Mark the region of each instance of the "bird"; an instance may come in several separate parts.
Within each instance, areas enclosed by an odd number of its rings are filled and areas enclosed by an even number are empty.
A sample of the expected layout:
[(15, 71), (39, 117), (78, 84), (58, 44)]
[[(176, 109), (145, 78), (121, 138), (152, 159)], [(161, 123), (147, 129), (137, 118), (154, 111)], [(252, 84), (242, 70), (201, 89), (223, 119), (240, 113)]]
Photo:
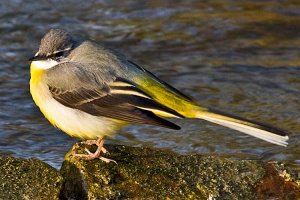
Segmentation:
[(158, 126), (176, 130), (182, 128), (166, 118), (195, 118), (204, 120), (239, 131), (277, 145), (288, 146), (289, 133), (282, 129), (263, 123), (226, 113), (213, 108), (204, 107), (191, 98), (181, 92), (162, 80), (146, 69), (132, 61), (119, 52), (90, 40), (78, 39), (63, 29), (56, 28), (48, 31), (42, 38), (37, 53), (30, 60), (30, 92), (35, 103), (51, 124), (71, 136), (83, 139), (82, 143), (97, 146), (97, 150), (93, 153), (86, 149), (86, 153), (73, 155), (86, 160), (92, 160), (98, 158), (106, 162), (114, 161), (102, 155), (108, 152), (104, 147), (104, 138), (113, 136), (122, 128), (130, 124), (144, 124)]

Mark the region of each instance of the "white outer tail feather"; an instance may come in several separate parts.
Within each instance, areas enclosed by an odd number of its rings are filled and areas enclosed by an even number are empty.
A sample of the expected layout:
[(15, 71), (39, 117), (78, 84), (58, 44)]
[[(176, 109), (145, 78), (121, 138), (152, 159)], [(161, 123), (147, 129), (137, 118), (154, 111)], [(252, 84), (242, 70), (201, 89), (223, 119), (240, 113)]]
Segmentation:
[(244, 133), (261, 139), (271, 143), (286, 147), (288, 144), (288, 142), (287, 142), (289, 138), (288, 136), (282, 136), (263, 130), (253, 127), (242, 124), (236, 122), (230, 121), (223, 119), (216, 118), (211, 116), (207, 116), (203, 114), (198, 114), (197, 117), (223, 126), (239, 131)]

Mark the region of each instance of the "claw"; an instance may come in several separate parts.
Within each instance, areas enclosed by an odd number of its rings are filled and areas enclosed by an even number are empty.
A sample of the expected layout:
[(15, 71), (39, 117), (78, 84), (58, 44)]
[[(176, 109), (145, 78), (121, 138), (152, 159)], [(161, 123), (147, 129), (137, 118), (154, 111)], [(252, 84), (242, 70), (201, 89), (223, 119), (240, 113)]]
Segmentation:
[(103, 157), (100, 157), (99, 159), (107, 163), (112, 162), (114, 162), (116, 164), (118, 163), (114, 160)]
[(105, 154), (109, 154), (107, 155), (111, 154), (103, 147), (102, 146), (101, 151)]
[(90, 152), (87, 148), (84, 149), (87, 154), (73, 154), (73, 156), (76, 156), (83, 159), (88, 160), (92, 160), (98, 158), (103, 161), (107, 163), (112, 162), (116, 163), (117, 165), (117, 162), (111, 159), (106, 158), (101, 156), (101, 152), (103, 152), (105, 154), (109, 154), (109, 153), (103, 146), (104, 142), (105, 141), (99, 138), (100, 139), (94, 140), (89, 140), (81, 142), (80, 143), (80, 144), (95, 145), (98, 147), (96, 151), (94, 153)]
[(87, 148), (83, 149), (90, 155), (94, 153), (91, 153)]

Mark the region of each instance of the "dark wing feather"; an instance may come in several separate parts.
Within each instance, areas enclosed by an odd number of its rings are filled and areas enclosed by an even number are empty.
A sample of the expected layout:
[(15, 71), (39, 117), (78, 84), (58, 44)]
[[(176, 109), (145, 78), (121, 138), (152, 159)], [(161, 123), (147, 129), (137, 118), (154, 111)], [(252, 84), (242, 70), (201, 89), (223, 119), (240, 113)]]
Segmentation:
[[(160, 104), (152, 99), (133, 85), (131, 86), (119, 87), (118, 90), (122, 89), (126, 91), (130, 90), (142, 95), (141, 96), (129, 94), (125, 94), (111, 93), (110, 85), (115, 81), (121, 82), (121, 80), (125, 83), (129, 84), (129, 81), (124, 81), (124, 79), (117, 78), (113, 73), (107, 74), (104, 76), (109, 76), (110, 80), (104, 80), (103, 75), (95, 70), (89, 70), (85, 68), (83, 72), (81, 67), (77, 64), (68, 63), (63, 65), (59, 65), (47, 72), (46, 77), (46, 81), (53, 98), (65, 106), (80, 110), (96, 116), (102, 116), (126, 121), (132, 123), (156, 125), (174, 129), (180, 129), (180, 127), (171, 122), (168, 121), (157, 116), (152, 112), (141, 108), (155, 109), (163, 111), (179, 117), (183, 117), (175, 111)], [(61, 76), (61, 71), (65, 72), (63, 76)]]
[[(157, 116), (150, 111), (144, 110), (131, 105), (126, 103), (120, 103), (119, 100), (112, 96), (106, 96), (94, 101), (89, 103), (83, 104), (76, 108), (96, 116), (103, 116), (111, 118), (118, 119), (129, 122), (139, 124), (145, 124), (161, 126), (178, 130), (180, 127), (164, 119)], [(107, 99), (103, 101), (104, 98)], [(111, 105), (116, 104), (117, 105)], [(111, 106), (106, 106), (109, 105)]]

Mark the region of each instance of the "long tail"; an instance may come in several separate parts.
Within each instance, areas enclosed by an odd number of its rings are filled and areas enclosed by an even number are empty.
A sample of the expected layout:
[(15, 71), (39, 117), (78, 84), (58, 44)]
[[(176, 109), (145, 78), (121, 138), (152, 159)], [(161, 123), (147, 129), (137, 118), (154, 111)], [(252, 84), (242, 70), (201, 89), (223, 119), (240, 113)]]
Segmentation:
[(198, 111), (196, 117), (202, 119), (221, 125), (244, 133), (261, 139), (269, 142), (272, 143), (283, 146), (287, 146), (289, 137), (287, 132), (283, 130), (279, 129), (263, 123), (257, 122), (243, 118), (213, 110), (208, 110), (210, 111)]

